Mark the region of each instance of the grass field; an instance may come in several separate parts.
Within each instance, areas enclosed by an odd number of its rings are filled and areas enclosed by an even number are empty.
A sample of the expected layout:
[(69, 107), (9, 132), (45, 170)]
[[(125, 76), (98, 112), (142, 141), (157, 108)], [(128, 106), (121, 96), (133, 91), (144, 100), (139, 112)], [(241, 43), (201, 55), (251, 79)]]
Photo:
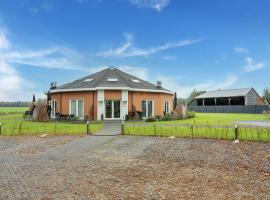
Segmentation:
[[(125, 134), (131, 135), (154, 136), (164, 136), (168, 137), (170, 136), (194, 138), (202, 138), (225, 139), (234, 139), (235, 130), (234, 127), (234, 121), (245, 120), (269, 120), (269, 117), (263, 115), (247, 114), (225, 114), (203, 113), (196, 113), (196, 118), (189, 119), (185, 120), (165, 121), (161, 121), (149, 123), (126, 123), (124, 130)], [(270, 141), (270, 128), (261, 128), (253, 127), (255, 128), (238, 127), (238, 136), (240, 140), (263, 141)]]
[(213, 125), (233, 125), (234, 123), (234, 121), (245, 120), (269, 120), (270, 122), (270, 118), (268, 116), (260, 114), (245, 114), (217, 113), (196, 113), (196, 117), (194, 118), (184, 120), (166, 121), (162, 121), (156, 122), (154, 123), (163, 124), (186, 124)]
[[(8, 115), (4, 115), (0, 116), (0, 121), (2, 124), (2, 135), (8, 136), (23, 135), (35, 135), (48, 134), (52, 135), (71, 134), (86, 134), (87, 130), (87, 128), (86, 124), (75, 124), (63, 122), (37, 122), (25, 121), (23, 118), (23, 114), (6, 114)], [(90, 132), (93, 133), (97, 132), (99, 130), (103, 127), (103, 123), (92, 123), (94, 124), (90, 124)]]
[(29, 108), (25, 107), (0, 107), (0, 114), (7, 113), (11, 114), (11, 113), (15, 114), (16, 113), (23, 113)]

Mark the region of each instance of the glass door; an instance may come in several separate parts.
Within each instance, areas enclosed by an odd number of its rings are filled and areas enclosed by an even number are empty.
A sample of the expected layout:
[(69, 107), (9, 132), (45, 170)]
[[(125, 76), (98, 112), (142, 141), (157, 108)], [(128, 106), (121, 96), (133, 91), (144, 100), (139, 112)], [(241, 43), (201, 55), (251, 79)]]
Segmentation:
[(116, 100), (112, 102), (115, 102), (113, 103), (114, 107), (113, 109), (114, 113), (114, 118), (120, 118), (120, 100)]
[(152, 117), (153, 115), (153, 101), (151, 100), (143, 100), (142, 103), (142, 113), (143, 111), (142, 117), (145, 118)]
[(120, 119), (121, 113), (121, 105), (120, 100), (106, 100), (105, 103), (105, 118), (108, 119)]
[(112, 101), (110, 100), (106, 100), (105, 107), (105, 118), (109, 118), (108, 119), (112, 118)]

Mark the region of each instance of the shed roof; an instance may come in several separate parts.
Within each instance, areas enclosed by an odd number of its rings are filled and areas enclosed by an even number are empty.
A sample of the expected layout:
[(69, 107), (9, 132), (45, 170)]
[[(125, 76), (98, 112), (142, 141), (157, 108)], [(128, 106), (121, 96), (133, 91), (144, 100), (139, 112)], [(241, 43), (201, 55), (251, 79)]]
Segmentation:
[(254, 88), (242, 88), (240, 89), (233, 89), (223, 90), (209, 91), (200, 95), (196, 97), (196, 99), (207, 98), (215, 98), (230, 97), (234, 97), (245, 96)]
[(113, 67), (110, 67), (98, 72), (79, 79), (74, 81), (73, 82), (62, 85), (50, 90), (50, 92), (65, 91), (72, 91), (89, 90), (93, 90), (101, 88), (106, 89), (106, 88), (113, 89), (132, 89), (137, 90), (148, 91), (147, 90), (155, 92), (163, 92), (172, 93), (171, 91), (166, 89), (161, 86), (160, 87), (156, 85), (151, 83), (129, 74), (118, 69)]

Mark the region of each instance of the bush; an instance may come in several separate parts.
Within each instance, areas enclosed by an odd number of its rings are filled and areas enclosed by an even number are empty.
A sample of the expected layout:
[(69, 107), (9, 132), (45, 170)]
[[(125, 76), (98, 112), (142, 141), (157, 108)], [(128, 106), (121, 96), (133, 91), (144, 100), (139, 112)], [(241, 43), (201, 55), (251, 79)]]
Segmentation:
[(196, 113), (192, 111), (190, 112), (188, 112), (187, 117), (188, 118), (195, 118), (196, 117)]
[(167, 114), (161, 118), (160, 121), (168, 121), (172, 120), (172, 116), (169, 114)]
[(156, 118), (152, 117), (150, 117), (146, 119), (145, 122), (155, 122), (156, 120)]

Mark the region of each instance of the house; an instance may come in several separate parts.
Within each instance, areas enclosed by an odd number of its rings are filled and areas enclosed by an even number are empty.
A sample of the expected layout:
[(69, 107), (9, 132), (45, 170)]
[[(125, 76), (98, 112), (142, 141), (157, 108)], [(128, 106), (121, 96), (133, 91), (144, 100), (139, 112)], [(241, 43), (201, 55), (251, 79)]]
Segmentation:
[(266, 105), (263, 99), (257, 93), (254, 88), (244, 88), (240, 89), (233, 89), (223, 90), (209, 91), (198, 96), (188, 105), (189, 109), (198, 112), (217, 112), (224, 113), (222, 112), (231, 113), (261, 113), (265, 110), (269, 110), (269, 105)]
[(51, 96), (51, 109), (52, 107), (51, 117), (55, 117), (58, 115), (73, 115), (81, 119), (87, 118), (93, 120), (99, 120), (106, 119), (104, 120), (124, 119), (128, 115), (134, 115), (136, 111), (141, 114), (142, 118), (146, 118), (158, 115), (162, 116), (164, 113), (170, 113), (173, 103), (173, 92), (170, 91), (162, 87), (161, 82), (158, 82), (156, 85), (148, 82), (124, 72), (116, 68), (110, 67), (91, 75), (79, 79), (61, 86), (56, 86), (56, 84), (52, 84), (49, 92)]

